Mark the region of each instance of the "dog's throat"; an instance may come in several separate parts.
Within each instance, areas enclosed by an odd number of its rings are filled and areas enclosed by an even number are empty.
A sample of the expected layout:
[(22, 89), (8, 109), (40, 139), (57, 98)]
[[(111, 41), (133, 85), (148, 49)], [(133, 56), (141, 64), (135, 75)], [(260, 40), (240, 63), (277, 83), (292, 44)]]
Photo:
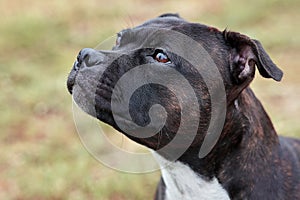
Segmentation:
[(180, 199), (199, 200), (197, 199), (209, 200), (213, 199), (224, 200), (230, 200), (229, 196), (227, 192), (218, 181), (215, 177), (211, 180), (207, 180), (196, 173), (188, 166), (179, 161), (172, 162), (165, 159), (154, 151), (152, 151), (154, 156), (161, 167), (161, 171), (164, 182), (166, 186), (166, 190), (165, 192), (166, 196), (166, 200)]

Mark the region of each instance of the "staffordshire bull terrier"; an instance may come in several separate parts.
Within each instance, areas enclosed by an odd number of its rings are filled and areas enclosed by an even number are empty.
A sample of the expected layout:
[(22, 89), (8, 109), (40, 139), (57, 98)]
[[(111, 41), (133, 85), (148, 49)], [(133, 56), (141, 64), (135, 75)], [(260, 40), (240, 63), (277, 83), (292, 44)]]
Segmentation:
[[(123, 30), (118, 34), (115, 46), (111, 51), (100, 51), (88, 48), (81, 50), (71, 71), (67, 83), (68, 89), (76, 103), (87, 113), (110, 125), (134, 141), (153, 150), (154, 154), (161, 166), (162, 176), (154, 199), (161, 200), (194, 199), (212, 199), (289, 200), (300, 199), (300, 140), (278, 136), (269, 117), (249, 86), (254, 77), (256, 68), (261, 76), (280, 81), (283, 73), (272, 61), (262, 46), (260, 42), (239, 33), (225, 30), (221, 31), (212, 27), (196, 23), (190, 23), (175, 14), (164, 14), (141, 25), (130, 29)], [(127, 94), (116, 87), (117, 83), (127, 73), (137, 68), (142, 69), (142, 73), (137, 74), (131, 78), (132, 84), (137, 79), (145, 80), (145, 84), (129, 94), (128, 105), (123, 105), (115, 108), (111, 105), (116, 102), (122, 102)], [(211, 142), (207, 152), (201, 156), (198, 151), (204, 142), (210, 126), (216, 127), (221, 124), (220, 134)], [(188, 116), (187, 121), (197, 125), (195, 135), (191, 135), (191, 126), (181, 129), (183, 116), (182, 107), (188, 108)], [(212, 96), (220, 94), (224, 88), (224, 95), (219, 95), (220, 105), (225, 104), (225, 110), (221, 107), (216, 109), (212, 105)], [(192, 40), (194, 44), (185, 42), (172, 35), (171, 31), (184, 35)], [(196, 54), (192, 48), (193, 44), (202, 46), (206, 53)], [(163, 107), (164, 112), (155, 112), (152, 108), (154, 104)], [(213, 72), (213, 67), (204, 63), (210, 58), (218, 70)], [(205, 67), (197, 71), (193, 60), (200, 59), (201, 63), (195, 63)], [(189, 88), (177, 89), (184, 84), (189, 84), (194, 93), (188, 93)], [(164, 77), (159, 81), (166, 81), (165, 85), (158, 84), (153, 77)], [(150, 127), (151, 121), (155, 121), (154, 116), (158, 116), (157, 127)], [(179, 133), (183, 135), (180, 140), (169, 145)], [(187, 81), (177, 81), (181, 76), (172, 75), (175, 70)], [(212, 119), (213, 115), (221, 116), (224, 112), (224, 120), (220, 119)], [(148, 127), (148, 133), (144, 133), (139, 127)], [(171, 152), (182, 152), (174, 157)], [(167, 146), (169, 151), (159, 151)], [(125, 122), (122, 126), (117, 120)], [(215, 78), (219, 73), (221, 78)], [(219, 85), (220, 79), (223, 84)], [(204, 74), (208, 73), (209, 78)], [(180, 56), (177, 52), (182, 52)]]

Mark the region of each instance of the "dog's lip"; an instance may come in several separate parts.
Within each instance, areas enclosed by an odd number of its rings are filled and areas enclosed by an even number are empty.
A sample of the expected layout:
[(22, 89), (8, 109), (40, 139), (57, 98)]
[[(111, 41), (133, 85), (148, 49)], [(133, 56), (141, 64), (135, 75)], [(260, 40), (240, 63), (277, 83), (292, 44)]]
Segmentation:
[(79, 69), (78, 71), (78, 63), (79, 65), (78, 61), (75, 61), (75, 62), (70, 73), (69, 74), (67, 81), (67, 88), (70, 94), (72, 94), (74, 84), (75, 84), (76, 77), (78, 73)]

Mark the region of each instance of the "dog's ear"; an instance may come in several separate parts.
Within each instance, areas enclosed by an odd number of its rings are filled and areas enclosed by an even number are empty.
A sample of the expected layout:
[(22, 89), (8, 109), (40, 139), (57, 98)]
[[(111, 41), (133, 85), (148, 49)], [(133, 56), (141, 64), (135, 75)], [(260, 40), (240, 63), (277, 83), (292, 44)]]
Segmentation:
[(256, 40), (253, 40), (246, 36), (236, 32), (229, 32), (225, 30), (223, 34), (227, 44), (231, 47), (231, 52), (230, 56), (231, 68), (232, 75), (236, 83), (241, 83), (248, 79), (248, 78), (252, 79), (254, 77), (255, 69), (255, 65), (256, 65), (261, 75), (266, 78), (272, 78), (277, 81), (280, 81), (283, 75), (283, 73), (273, 62), (269, 56), (263, 48), (260, 42)]

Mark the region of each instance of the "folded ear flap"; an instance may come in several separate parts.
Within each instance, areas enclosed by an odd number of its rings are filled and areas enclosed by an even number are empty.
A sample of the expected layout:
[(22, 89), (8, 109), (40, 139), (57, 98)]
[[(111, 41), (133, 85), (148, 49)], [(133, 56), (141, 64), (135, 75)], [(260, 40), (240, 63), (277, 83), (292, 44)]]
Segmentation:
[(229, 32), (225, 30), (223, 33), (226, 42), (231, 48), (230, 59), (232, 76), (236, 83), (241, 83), (248, 79), (252, 79), (254, 77), (255, 69), (255, 65), (256, 65), (261, 75), (266, 78), (272, 78), (277, 81), (280, 81), (283, 75), (283, 73), (273, 62), (269, 56), (263, 48), (260, 42), (256, 40), (252, 40), (248, 37), (239, 33), (235, 32)]
[(256, 40), (252, 40), (252, 41), (255, 46), (255, 48), (254, 49), (259, 61), (257, 64), (258, 69), (261, 75), (266, 78), (272, 78), (277, 81), (279, 81), (282, 79), (283, 73), (273, 62), (269, 56), (263, 48), (260, 42)]

